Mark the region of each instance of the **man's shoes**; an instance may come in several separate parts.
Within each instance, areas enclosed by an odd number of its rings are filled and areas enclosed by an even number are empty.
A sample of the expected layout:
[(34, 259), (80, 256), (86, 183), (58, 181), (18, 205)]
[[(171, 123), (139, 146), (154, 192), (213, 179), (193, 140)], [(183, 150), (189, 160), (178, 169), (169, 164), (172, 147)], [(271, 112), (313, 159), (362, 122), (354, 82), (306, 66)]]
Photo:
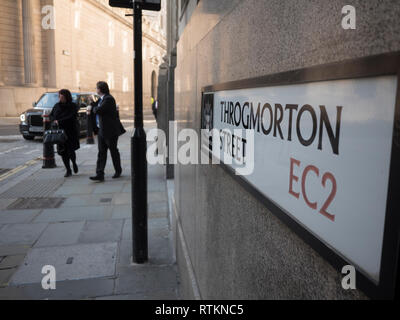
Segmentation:
[(65, 175), (63, 176), (66, 178), (71, 177), (72, 176), (72, 172), (71, 171), (67, 171)]
[(122, 171), (120, 172), (116, 172), (112, 178), (115, 179), (116, 179), (121, 177)]
[(94, 177), (90, 177), (90, 180), (98, 182), (104, 182), (104, 177), (100, 176), (98, 176), (98, 175)]

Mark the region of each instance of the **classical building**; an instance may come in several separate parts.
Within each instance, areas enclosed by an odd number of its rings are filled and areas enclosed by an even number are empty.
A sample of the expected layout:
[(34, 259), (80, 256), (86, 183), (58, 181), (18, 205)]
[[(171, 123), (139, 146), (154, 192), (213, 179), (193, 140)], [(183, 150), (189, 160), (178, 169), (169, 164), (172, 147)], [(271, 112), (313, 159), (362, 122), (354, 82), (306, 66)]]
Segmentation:
[[(133, 18), (125, 15), (133, 11), (109, 7), (107, 0), (3, 0), (0, 15), (0, 116), (17, 116), (36, 101), (43, 92), (66, 88), (75, 91), (94, 91), (97, 80), (104, 80), (108, 82), (122, 113), (132, 113), (133, 101)], [(165, 4), (161, 12), (151, 13), (145, 12), (143, 20), (144, 94), (144, 106), (150, 114), (150, 97), (156, 96), (158, 71), (166, 48)]]

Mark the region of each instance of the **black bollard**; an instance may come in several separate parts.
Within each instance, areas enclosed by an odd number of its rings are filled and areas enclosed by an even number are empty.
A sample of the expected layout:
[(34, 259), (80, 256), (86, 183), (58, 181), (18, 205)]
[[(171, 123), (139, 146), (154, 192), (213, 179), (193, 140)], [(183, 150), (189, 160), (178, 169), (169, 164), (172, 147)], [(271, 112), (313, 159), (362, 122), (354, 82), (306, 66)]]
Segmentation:
[(87, 113), (87, 139), (86, 143), (90, 145), (96, 144), (95, 143), (93, 129), (92, 117), (91, 116), (91, 111), (88, 110)]
[[(43, 143), (43, 164), (42, 168), (45, 169), (49, 169), (56, 168), (55, 156), (54, 149), (54, 145), (50, 144)], [(49, 114), (44, 111), (43, 114), (43, 118), (44, 134), (47, 130), (51, 130), (51, 125), (50, 121)]]

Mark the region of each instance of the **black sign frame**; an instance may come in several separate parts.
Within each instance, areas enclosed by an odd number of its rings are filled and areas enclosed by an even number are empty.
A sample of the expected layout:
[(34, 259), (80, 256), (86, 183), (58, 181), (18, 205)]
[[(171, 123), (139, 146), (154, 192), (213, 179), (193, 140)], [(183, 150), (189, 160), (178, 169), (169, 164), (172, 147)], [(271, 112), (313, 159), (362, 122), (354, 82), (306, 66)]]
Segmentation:
[[(393, 136), (388, 187), (388, 191), (384, 229), (383, 244), (381, 259), (380, 279), (378, 284), (356, 268), (356, 286), (368, 296), (373, 299), (392, 299), (399, 297), (400, 281), (400, 260), (400, 130), (400, 52), (394, 52), (322, 65), (259, 77), (229, 82), (208, 86), (202, 88), (202, 104), (201, 109), (203, 114), (205, 95), (225, 90), (233, 90), (310, 83), (314, 82), (364, 78), (389, 75), (397, 75), (397, 84)], [(344, 265), (351, 264), (335, 251), (306, 229), (282, 209), (253, 186), (243, 177), (236, 175), (233, 169), (225, 164), (221, 163), (222, 168), (228, 172), (231, 176), (293, 231), (325, 259), (340, 273)], [(203, 117), (200, 125), (202, 129)]]
[(161, 1), (163, 0), (160, 0), (160, 3), (151, 3), (146, 1), (148, 0), (109, 0), (109, 5), (112, 7), (124, 8), (129, 9), (133, 9), (133, 4), (138, 4), (142, 10), (155, 11), (160, 11), (161, 9)]

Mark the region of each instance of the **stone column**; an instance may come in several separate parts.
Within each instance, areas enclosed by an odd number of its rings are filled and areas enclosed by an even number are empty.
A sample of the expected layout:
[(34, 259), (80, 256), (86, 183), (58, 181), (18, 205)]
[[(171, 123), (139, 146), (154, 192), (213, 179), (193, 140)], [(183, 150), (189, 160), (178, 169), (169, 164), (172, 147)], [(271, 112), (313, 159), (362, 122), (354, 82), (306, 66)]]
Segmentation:
[(35, 59), (34, 44), (35, 46), (34, 31), (33, 17), (32, 0), (22, 0), (23, 39), (24, 57), (24, 67), (25, 81), (25, 85), (30, 86), (36, 85), (36, 74)]

